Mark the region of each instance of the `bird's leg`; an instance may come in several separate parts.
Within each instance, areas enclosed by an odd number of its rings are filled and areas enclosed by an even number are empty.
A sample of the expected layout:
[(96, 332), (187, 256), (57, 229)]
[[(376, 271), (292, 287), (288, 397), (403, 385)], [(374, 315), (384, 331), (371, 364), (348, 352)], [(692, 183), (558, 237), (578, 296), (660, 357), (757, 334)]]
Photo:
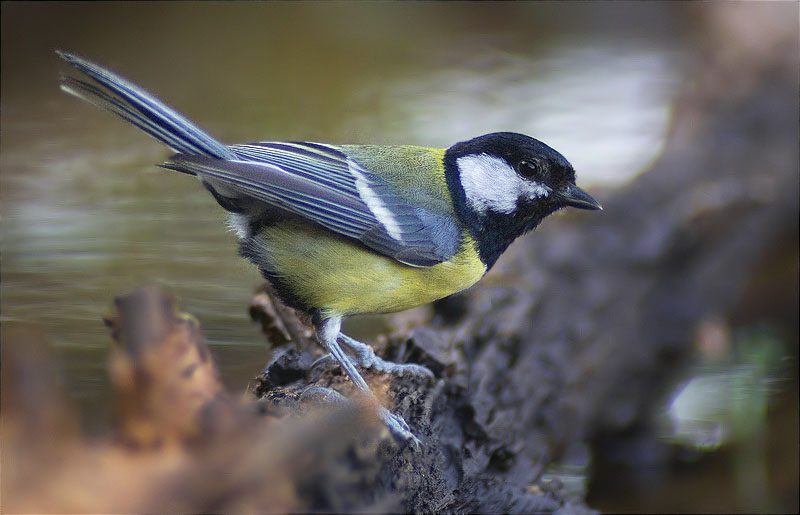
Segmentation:
[(345, 346), (349, 349), (356, 359), (357, 364), (365, 369), (372, 368), (378, 372), (383, 373), (389, 373), (401, 376), (406, 374), (423, 376), (427, 378), (433, 378), (433, 373), (427, 368), (423, 366), (415, 364), (399, 364), (385, 360), (377, 356), (372, 348), (368, 345), (358, 341), (340, 332), (339, 338)]
[[(315, 324), (318, 339), (336, 360), (355, 386), (362, 394), (374, 397), (369, 387), (350, 359), (344, 352), (337, 341), (340, 334), (341, 318), (334, 317), (321, 320)], [(410, 440), (416, 444), (420, 444), (419, 440), (413, 434), (402, 417), (392, 413), (382, 406), (378, 405), (378, 415), (394, 436), (404, 440)]]
[[(358, 341), (340, 332), (339, 337), (342, 343), (353, 356), (357, 365), (363, 369), (367, 369), (371, 368), (380, 373), (394, 374), (398, 376), (411, 375), (419, 376), (429, 379), (433, 379), (434, 375), (427, 367), (416, 364), (400, 364), (385, 360), (376, 355), (373, 349), (367, 344)], [(317, 359), (311, 366), (312, 369), (324, 363), (334, 360), (334, 356), (329, 353)]]

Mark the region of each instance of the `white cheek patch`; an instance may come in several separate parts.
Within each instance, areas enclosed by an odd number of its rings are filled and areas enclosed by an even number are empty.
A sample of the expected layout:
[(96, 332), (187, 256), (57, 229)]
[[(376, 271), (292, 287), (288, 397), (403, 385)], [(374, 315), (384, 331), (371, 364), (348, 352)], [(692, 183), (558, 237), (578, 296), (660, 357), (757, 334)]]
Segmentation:
[(385, 204), (378, 194), (371, 188), (369, 182), (366, 177), (360, 170), (360, 166), (352, 160), (348, 159), (348, 169), (355, 178), (355, 186), (361, 199), (367, 206), (374, 216), (383, 226), (390, 237), (398, 241), (402, 241), (402, 231), (396, 219), (391, 210), (387, 208)]
[(527, 180), (520, 176), (504, 159), (486, 154), (475, 154), (458, 158), (456, 162), (459, 170), (461, 183), (464, 190), (467, 202), (472, 209), (482, 214), (489, 210), (504, 214), (511, 214), (516, 210), (519, 198), (525, 198), (532, 199), (546, 197), (550, 194), (550, 189), (538, 182)]

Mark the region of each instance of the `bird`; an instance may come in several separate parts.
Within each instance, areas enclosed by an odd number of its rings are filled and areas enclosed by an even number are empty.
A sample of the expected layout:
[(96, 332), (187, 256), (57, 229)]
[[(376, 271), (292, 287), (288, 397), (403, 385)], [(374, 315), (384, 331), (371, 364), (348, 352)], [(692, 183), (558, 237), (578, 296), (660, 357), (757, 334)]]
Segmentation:
[[(166, 145), (175, 153), (160, 167), (195, 176), (229, 215), (228, 223), (239, 239), (239, 254), (255, 265), (283, 303), (309, 316), (318, 340), (363, 395), (373, 396), (358, 367), (404, 372), (431, 373), (420, 365), (391, 363), (376, 356), (370, 346), (346, 336), (341, 330), (342, 319), (355, 315), (391, 313), (426, 304), (467, 289), (482, 278), (514, 240), (537, 227), (548, 215), (565, 208), (599, 210), (603, 207), (576, 183), (574, 167), (558, 152), (537, 139), (514, 132), (492, 132), (442, 148), (407, 145), (340, 144), (290, 141), (272, 141), (225, 145), (144, 89), (107, 69), (71, 52), (55, 51), (71, 68), (59, 78), (61, 90), (117, 115)], [(376, 403), (379, 417), (396, 439), (420, 444), (403, 417)]]

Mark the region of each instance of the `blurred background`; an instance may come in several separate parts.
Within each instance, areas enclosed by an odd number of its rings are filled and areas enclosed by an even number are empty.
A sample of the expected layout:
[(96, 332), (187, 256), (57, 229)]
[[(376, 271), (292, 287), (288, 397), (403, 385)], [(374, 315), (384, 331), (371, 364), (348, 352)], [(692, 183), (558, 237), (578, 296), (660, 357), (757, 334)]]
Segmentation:
[[(59, 91), (57, 48), (77, 53), (134, 80), (224, 142), (303, 140), (339, 143), (402, 143), (444, 147), (477, 135), (505, 129), (529, 134), (560, 150), (576, 167), (579, 184), (593, 192), (622, 187), (660, 156), (678, 94), (686, 89), (687, 67), (696, 50), (695, 5), (669, 2), (547, 3), (156, 3), (13, 3), (2, 3), (2, 95), (0, 99), (0, 189), (2, 225), (1, 300), (2, 340), (38, 339), (51, 345), (58, 358), (64, 385), (81, 414), (82, 429), (89, 435), (105, 435), (111, 410), (106, 371), (110, 339), (102, 321), (114, 297), (147, 282), (168, 285), (201, 322), (230, 390), (241, 391), (269, 358), (269, 349), (245, 310), (261, 276), (236, 255), (235, 237), (224, 227), (224, 212), (192, 178), (155, 168), (170, 152), (132, 127)], [(624, 469), (601, 469), (613, 484), (595, 480), (588, 493), (589, 506), (606, 511), (711, 511), (702, 497), (713, 491), (719, 511), (793, 511), (761, 472), (775, 464), (751, 445), (738, 443), (781, 436), (795, 449), (769, 476), (797, 482), (797, 405), (780, 412), (769, 408), (775, 395), (795, 387), (797, 345), (762, 327), (739, 339), (746, 350), (726, 367), (696, 363), (664, 408), (664, 438), (687, 449), (672, 471), (651, 479), (646, 491), (635, 481), (626, 482)], [(722, 324), (708, 327), (703, 342), (728, 341)], [(797, 4), (773, 5), (783, 15), (797, 19)], [(588, 471), (602, 464), (586, 462), (576, 475), (586, 484)], [(753, 481), (764, 482), (738, 497), (730, 492)], [(391, 318), (377, 322), (391, 327)]]

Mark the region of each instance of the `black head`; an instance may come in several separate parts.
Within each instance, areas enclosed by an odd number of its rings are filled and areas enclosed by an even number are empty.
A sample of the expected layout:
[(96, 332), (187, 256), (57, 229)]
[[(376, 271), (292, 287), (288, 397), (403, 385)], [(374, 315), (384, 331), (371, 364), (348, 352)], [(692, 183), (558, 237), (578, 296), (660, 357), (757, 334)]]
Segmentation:
[(489, 134), (456, 144), (448, 149), (445, 156), (445, 167), (449, 185), (457, 213), (470, 229), (478, 244), (482, 260), (490, 266), (515, 238), (534, 228), (548, 215), (562, 208), (601, 209), (600, 205), (590, 196), (575, 185), (575, 173), (571, 164), (559, 153), (540, 141), (521, 134), (504, 132)]

